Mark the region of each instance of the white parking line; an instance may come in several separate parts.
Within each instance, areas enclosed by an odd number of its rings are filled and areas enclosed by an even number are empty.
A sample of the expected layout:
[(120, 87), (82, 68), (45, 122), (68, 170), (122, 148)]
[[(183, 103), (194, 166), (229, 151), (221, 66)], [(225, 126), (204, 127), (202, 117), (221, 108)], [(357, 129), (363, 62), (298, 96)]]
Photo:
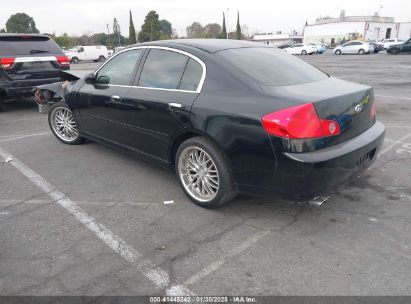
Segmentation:
[(411, 133), (408, 133), (408, 134), (395, 141), (390, 145), (386, 148), (380, 152), (377, 158), (379, 158), (383, 155), (387, 153), (397, 145), (400, 144), (407, 139), (411, 137)]
[[(146, 277), (159, 288), (167, 288), (170, 284), (170, 278), (167, 272), (156, 266), (123, 240), (103, 225), (97, 222), (94, 218), (90, 216), (76, 204), (72, 201), (64, 194), (38, 174), (21, 162), (16, 157), (0, 147), (0, 156), (5, 159), (10, 158), (14, 159), (9, 163), (18, 170), (34, 184), (72, 215), (99, 238), (114, 251), (127, 261), (131, 263)], [(195, 295), (182, 285), (166, 290), (168, 295)]]
[(10, 120), (5, 120), (0, 122), (1, 124), (5, 124), (17, 122), (22, 121), (33, 119), (37, 119), (37, 117), (29, 117), (25, 118)]
[[(195, 283), (201, 279), (207, 276), (218, 269), (228, 260), (244, 251), (252, 245), (270, 233), (270, 230), (262, 230), (264, 231), (259, 231), (247, 239), (238, 246), (217, 260), (208, 265), (185, 281), (184, 285), (191, 285)], [(173, 286), (171, 289), (180, 287), (178, 286)]]
[(395, 99), (410, 100), (411, 100), (411, 98), (409, 97), (405, 97), (391, 96), (379, 95), (375, 95), (375, 97), (384, 98)]
[(46, 135), (46, 134), (50, 134), (50, 132), (40, 132), (42, 133), (38, 133), (23, 135), (14, 137), (3, 139), (0, 140), (0, 143), (11, 141), (12, 141), (16, 140), (30, 137)]

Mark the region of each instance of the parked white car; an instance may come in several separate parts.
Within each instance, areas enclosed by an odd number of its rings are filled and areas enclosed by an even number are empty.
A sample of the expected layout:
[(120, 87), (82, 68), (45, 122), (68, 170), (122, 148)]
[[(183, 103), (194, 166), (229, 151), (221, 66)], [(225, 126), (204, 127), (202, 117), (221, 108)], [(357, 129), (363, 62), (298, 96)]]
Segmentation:
[(102, 62), (106, 60), (109, 56), (106, 46), (97, 45), (95, 46), (78, 46), (74, 48), (67, 51), (66, 54), (70, 59), (72, 63), (77, 63), (81, 61), (93, 61), (97, 62), (98, 61)]
[(384, 48), (384, 49), (388, 49), (391, 45), (401, 44), (405, 42), (405, 40), (396, 38), (391, 38), (393, 39), (384, 39), (380, 42), (383, 44)]
[(373, 53), (374, 49), (373, 45), (367, 42), (359, 41), (350, 41), (346, 43), (343, 43), (345, 44), (339, 46), (334, 49), (334, 53), (337, 55), (346, 54), (360, 54), (360, 55)]
[(283, 50), (289, 54), (298, 55), (304, 55), (317, 53), (317, 47), (314, 45), (297, 43), (289, 47)]

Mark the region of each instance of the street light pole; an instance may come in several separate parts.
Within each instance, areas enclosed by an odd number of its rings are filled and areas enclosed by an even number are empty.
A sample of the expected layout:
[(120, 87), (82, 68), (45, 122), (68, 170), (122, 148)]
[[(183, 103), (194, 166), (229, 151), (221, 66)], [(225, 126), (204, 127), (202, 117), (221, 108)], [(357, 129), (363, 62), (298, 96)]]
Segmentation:
[(227, 36), (226, 38), (228, 41), (229, 37), (229, 31), (228, 22), (228, 18), (229, 8), (227, 8), (226, 13), (226, 26), (227, 34), (226, 32)]
[(107, 47), (109, 47), (110, 43), (110, 35), (109, 28), (109, 24), (107, 24), (108, 37), (108, 41), (107, 45), (108, 43)]

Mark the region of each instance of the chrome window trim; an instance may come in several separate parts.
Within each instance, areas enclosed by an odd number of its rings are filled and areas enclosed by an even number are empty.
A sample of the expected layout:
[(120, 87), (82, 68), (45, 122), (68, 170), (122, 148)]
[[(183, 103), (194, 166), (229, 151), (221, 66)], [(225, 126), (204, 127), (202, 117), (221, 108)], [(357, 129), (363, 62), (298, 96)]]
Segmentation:
[(134, 47), (128, 48), (119, 52), (113, 56), (98, 68), (94, 73), (95, 77), (99, 71), (107, 64), (116, 57), (121, 54), (125, 52), (137, 49), (157, 49), (166, 50), (182, 54), (196, 61), (202, 66), (203, 72), (200, 81), (196, 90), (168, 89), (166, 88), (146, 87), (138, 86), (116, 85), (112, 85), (108, 84), (108, 86), (125, 87), (141, 89), (155, 90), (168, 91), (180, 92), (191, 93), (201, 93), (202, 89), (205, 79), (207, 71), (206, 65), (202, 60), (195, 56), (185, 51), (169, 47), (157, 46), (138, 46)]

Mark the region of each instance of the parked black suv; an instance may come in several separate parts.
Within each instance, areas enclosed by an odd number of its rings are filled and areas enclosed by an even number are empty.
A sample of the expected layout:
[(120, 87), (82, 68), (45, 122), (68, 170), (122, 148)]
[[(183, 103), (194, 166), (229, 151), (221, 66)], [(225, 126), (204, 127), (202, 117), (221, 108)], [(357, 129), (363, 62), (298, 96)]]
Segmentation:
[(394, 55), (396, 55), (400, 53), (411, 53), (411, 38), (404, 42), (405, 43), (392, 45), (387, 49), (387, 53)]
[(70, 61), (57, 44), (49, 37), (44, 35), (22, 34), (0, 34), (0, 108), (2, 103), (11, 100), (16, 97), (22, 96), (33, 95), (33, 88), (36, 86), (61, 81), (60, 76), (60, 70), (70, 70)]

